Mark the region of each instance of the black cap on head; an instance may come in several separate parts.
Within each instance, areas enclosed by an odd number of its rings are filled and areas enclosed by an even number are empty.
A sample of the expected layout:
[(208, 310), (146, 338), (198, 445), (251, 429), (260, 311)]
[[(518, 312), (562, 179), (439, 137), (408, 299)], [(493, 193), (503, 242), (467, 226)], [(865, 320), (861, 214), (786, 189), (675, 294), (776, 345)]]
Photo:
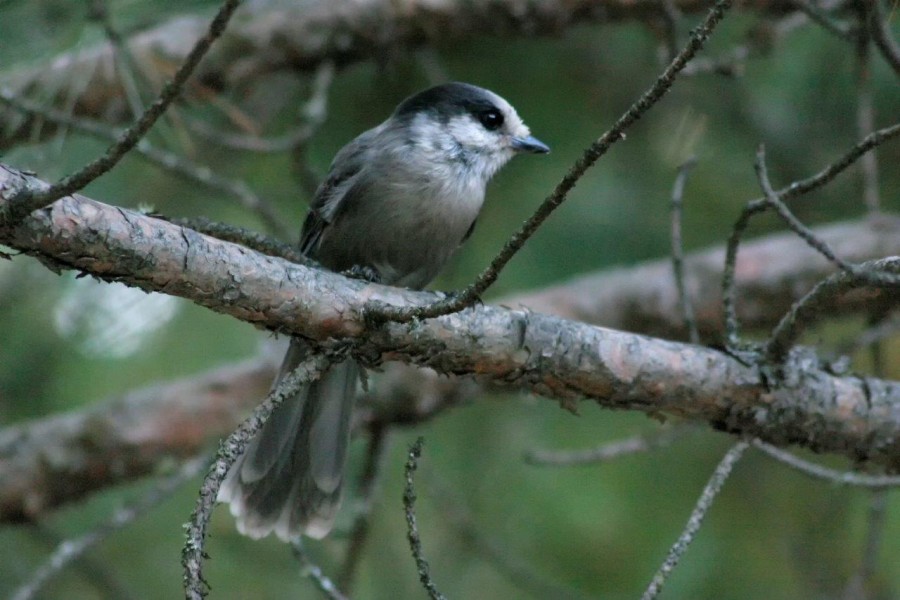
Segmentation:
[(422, 112), (429, 112), (443, 119), (462, 114), (476, 114), (489, 110), (499, 108), (496, 103), (496, 97), (493, 93), (473, 85), (459, 82), (453, 82), (432, 87), (407, 98), (396, 109), (394, 115), (398, 117), (411, 117)]

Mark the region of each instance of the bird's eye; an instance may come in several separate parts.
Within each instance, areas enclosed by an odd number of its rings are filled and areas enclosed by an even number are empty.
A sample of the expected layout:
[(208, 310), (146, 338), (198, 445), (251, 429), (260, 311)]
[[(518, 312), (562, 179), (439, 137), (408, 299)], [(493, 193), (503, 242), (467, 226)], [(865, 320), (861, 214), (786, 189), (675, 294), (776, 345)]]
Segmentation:
[(501, 127), (504, 121), (503, 116), (498, 109), (488, 109), (478, 114), (478, 117), (482, 125), (489, 131), (494, 131)]

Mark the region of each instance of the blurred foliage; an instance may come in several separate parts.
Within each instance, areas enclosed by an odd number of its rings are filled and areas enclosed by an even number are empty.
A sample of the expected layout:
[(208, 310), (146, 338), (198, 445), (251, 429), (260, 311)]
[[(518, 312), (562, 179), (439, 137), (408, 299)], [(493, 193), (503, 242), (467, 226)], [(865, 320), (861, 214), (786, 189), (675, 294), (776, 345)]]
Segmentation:
[[(603, 466), (553, 469), (524, 465), (522, 452), (535, 447), (585, 447), (651, 429), (657, 425), (640, 415), (614, 413), (583, 404), (577, 419), (550, 402), (514, 396), (485, 397), (426, 424), (393, 434), (356, 598), (423, 598), (406, 546), (401, 502), (404, 450), (417, 433), (428, 439), (420, 477), (419, 519), (425, 550), (438, 586), (451, 598), (546, 597), (545, 588), (508, 574), (510, 564), (525, 565), (532, 579), (561, 588), (559, 597), (637, 598), (681, 529), (708, 476), (730, 442), (719, 434), (699, 433), (661, 452), (627, 458)], [(855, 128), (856, 87), (853, 48), (814, 27), (805, 27), (747, 61), (741, 78), (701, 75), (685, 79), (580, 182), (569, 200), (512, 262), (491, 294), (542, 286), (582, 272), (664, 256), (668, 250), (668, 200), (676, 167), (692, 153), (700, 158), (687, 187), (684, 239), (689, 250), (724, 241), (744, 202), (759, 195), (752, 166), (757, 144), (766, 143), (772, 180), (778, 187), (818, 171), (861, 137)], [(478, 39), (402, 56), (386, 64), (362, 63), (339, 73), (331, 91), (328, 119), (309, 147), (310, 167), (323, 175), (334, 153), (353, 136), (381, 121), (404, 96), (429, 84), (429, 69), (491, 88), (511, 101), (538, 137), (554, 148), (548, 157), (519, 157), (496, 178), (475, 234), (435, 287), (446, 290), (469, 281), (561, 177), (580, 152), (628, 107), (659, 72), (658, 41), (642, 24), (623, 24), (574, 28), (557, 39)], [(839, 597), (861, 559), (868, 494), (813, 482), (750, 451), (727, 483), (698, 538), (664, 591), (664, 598), (783, 599)], [(83, 340), (58, 332), (50, 316), (70, 286), (103, 286), (88, 280), (54, 275), (32, 259), (0, 261), (0, 416), (7, 424), (102, 402), (107, 395), (196, 372), (255, 352), (268, 334), (179, 300), (179, 311), (125, 358), (85, 353)], [(179, 597), (181, 524), (189, 516), (196, 485), (191, 485), (161, 507), (90, 553), (91, 565), (69, 569), (46, 589), (45, 598)], [(229, 151), (179, 131), (184, 119), (202, 119), (225, 131), (234, 128), (220, 109), (194, 102), (181, 105), (150, 139), (246, 182), (299, 228), (306, 201), (291, 157)], [(238, 535), (225, 509), (214, 516), (207, 573), (215, 598), (318, 597), (282, 543), (271, 540), (253, 542)], [(7, 71), (39, 65), (57, 53), (87, 47), (104, 39), (98, 24), (85, 21), (86, 2), (8, 0), (0, 4), (0, 65)], [(202, 215), (255, 228), (259, 223), (230, 200), (131, 158), (85, 191), (91, 197), (125, 206), (149, 205), (172, 216)], [(54, 514), (40, 527), (8, 527), (0, 532), (0, 546), (18, 551), (4, 554), (0, 595), (12, 590), (48, 552), (48, 539), (80, 533), (152, 484), (145, 482), (100, 494)], [(276, 134), (290, 125), (309, 88), (308, 78), (276, 73), (220, 99), (252, 116), (265, 133)], [(105, 145), (68, 133), (41, 144), (16, 148), (1, 159), (50, 179), (73, 171)], [(862, 215), (860, 173), (854, 168), (828, 187), (794, 204), (800, 217), (810, 225)], [(900, 596), (900, 499), (891, 498), (876, 580), (879, 598)], [(144, 3), (126, 0), (110, 3), (114, 23), (124, 31), (142, 28), (180, 11), (212, 9), (209, 1)], [(876, 55), (872, 72), (877, 124), (886, 126), (900, 114), (897, 80)], [(887, 211), (900, 211), (900, 143), (879, 149), (882, 202)], [(349, 495), (336, 534), (310, 550), (328, 573), (337, 573), (354, 501)], [(762, 25), (760, 15), (737, 13), (729, 17), (706, 55), (724, 52)], [(849, 320), (816, 330), (809, 341), (825, 345), (850, 337), (863, 326)], [(896, 342), (886, 348), (890, 378), (900, 378), (900, 348)], [(755, 221), (753, 234), (782, 229), (775, 218)], [(467, 534), (453, 514), (470, 519), (481, 543)], [(484, 541), (501, 550), (508, 563), (484, 553)], [(355, 444), (353, 466), (359, 467), (363, 443)], [(843, 460), (825, 459), (832, 466), (848, 467)]]

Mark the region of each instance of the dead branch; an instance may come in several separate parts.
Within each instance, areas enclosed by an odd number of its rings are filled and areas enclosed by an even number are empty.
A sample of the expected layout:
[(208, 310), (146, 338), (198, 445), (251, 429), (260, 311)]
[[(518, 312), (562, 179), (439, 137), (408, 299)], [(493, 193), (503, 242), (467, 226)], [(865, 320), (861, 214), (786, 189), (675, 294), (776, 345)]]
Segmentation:
[[(577, 277), (560, 285), (501, 301), (505, 306), (530, 308), (535, 311), (600, 325), (678, 340), (684, 334), (683, 317), (676, 288), (671, 273), (671, 259), (663, 259)], [(738, 315), (745, 327), (751, 330), (772, 328), (784, 313), (819, 281), (835, 271), (831, 263), (792, 233), (780, 233), (763, 237), (742, 246), (736, 267)], [(816, 228), (815, 234), (848, 262), (861, 262), (882, 256), (900, 255), (900, 219), (888, 214), (865, 221), (838, 223)], [(722, 339), (723, 313), (720, 290), (725, 251), (724, 245), (686, 255), (684, 268), (687, 291), (692, 298), (701, 338), (708, 341)], [(877, 308), (880, 294), (868, 291), (836, 298), (829, 310), (831, 315), (846, 314)]]
[[(147, 475), (171, 458), (191, 456), (207, 444), (228, 434), (267, 391), (277, 366), (274, 358), (263, 358), (227, 365), (181, 380), (135, 390), (100, 402), (88, 410), (50, 417), (0, 430), (0, 522), (30, 520), (57, 506), (109, 486)], [(584, 276), (537, 292), (500, 299), (499, 304), (656, 336), (678, 336), (684, 327), (668, 258), (631, 267)], [(829, 262), (792, 234), (775, 234), (745, 244), (738, 263), (739, 318), (752, 329), (769, 328), (814, 284), (834, 271)], [(358, 412), (361, 422), (412, 423), (422, 421), (479, 393), (480, 388), (463, 379), (437, 377), (432, 371), (389, 369)], [(815, 230), (818, 235), (849, 261), (859, 262), (885, 255), (900, 254), (900, 220), (883, 214), (878, 220), (835, 224)], [(719, 247), (686, 256), (687, 283), (696, 301), (698, 321), (708, 340), (721, 333), (722, 311), (717, 295), (725, 249)], [(859, 290), (836, 299), (829, 314), (857, 312), (876, 305), (879, 295)], [(796, 260), (779, 260), (788, 255)]]
[[(520, 0), (436, 0), (396, 3), (379, 0), (364, 0), (356, 2), (307, 2), (295, 4), (257, 2), (248, 4), (198, 68), (196, 91), (229, 89), (266, 74), (281, 70), (311, 71), (329, 60), (339, 67), (393, 51), (466, 39), (485, 34), (509, 36), (556, 36), (575, 24), (657, 19), (659, 12), (658, 0), (591, 0), (524, 2)], [(56, 90), (59, 98), (77, 98), (70, 110), (74, 116), (102, 117), (110, 124), (121, 124), (132, 116), (115, 63), (115, 48), (105, 42), (97, 46), (60, 55), (46, 65), (10, 73), (3, 83), (15, 94), (27, 97), (40, 90)], [(122, 41), (137, 71), (161, 79), (170, 74), (189, 52), (193, 40), (201, 36), (207, 24), (205, 17), (183, 15)], [(38, 119), (0, 110), (0, 150), (33, 138)], [(738, 5), (780, 14), (794, 9), (789, 0), (766, 0)], [(678, 0), (675, 4), (683, 14), (705, 11), (710, 3), (699, 0)], [(84, 91), (76, 95), (68, 88), (77, 83)], [(53, 127), (47, 127), (43, 133), (52, 133)]]
[(155, 472), (160, 466), (173, 459), (181, 460), (199, 453), (213, 440), (233, 430), (244, 414), (264, 397), (274, 376), (276, 361), (263, 359), (227, 365), (198, 376), (136, 390), (81, 411), (57, 415), (36, 422), (0, 429), (0, 522), (18, 522), (31, 520), (64, 502), (72, 502), (93, 491)]
[[(364, 308), (371, 300), (404, 306), (426, 305), (435, 294), (385, 287), (295, 265), (143, 215), (76, 196), (68, 197), (31, 215), (16, 228), (0, 229), (0, 242), (33, 255), (58, 268), (77, 269), (101, 278), (182, 297), (201, 305), (270, 330), (291, 333), (325, 344), (332, 338), (352, 338), (356, 358), (371, 363), (397, 361), (430, 367), (441, 373), (479, 375), (487, 379), (569, 403), (583, 397), (609, 408), (638, 410), (653, 414), (671, 414), (780, 445), (795, 443), (820, 452), (838, 453), (859, 461), (871, 461), (892, 470), (900, 469), (900, 383), (880, 380), (833, 376), (803, 352), (793, 352), (781, 369), (785, 379), (774, 381), (720, 351), (608, 330), (527, 311), (485, 307), (413, 324), (386, 324), (372, 329), (364, 318)], [(43, 186), (40, 181), (7, 168), (0, 170), (0, 200), (22, 186)], [(900, 302), (900, 295), (893, 289), (874, 299), (889, 303)], [(895, 272), (900, 268), (900, 259), (886, 259), (880, 269)]]

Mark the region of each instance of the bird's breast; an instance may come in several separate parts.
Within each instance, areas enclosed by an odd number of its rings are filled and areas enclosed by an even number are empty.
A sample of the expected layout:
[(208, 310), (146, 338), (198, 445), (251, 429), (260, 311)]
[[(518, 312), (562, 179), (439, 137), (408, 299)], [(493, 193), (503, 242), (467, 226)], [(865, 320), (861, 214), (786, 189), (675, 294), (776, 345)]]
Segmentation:
[(356, 265), (371, 267), (377, 271), (383, 283), (413, 288), (423, 288), (436, 276), (459, 246), (476, 219), (484, 201), (487, 179), (463, 161), (439, 160), (422, 153), (411, 153), (401, 160), (396, 156), (385, 157), (367, 175), (360, 196), (354, 197), (349, 209), (339, 212), (325, 232), (315, 257), (332, 270), (343, 271)]

